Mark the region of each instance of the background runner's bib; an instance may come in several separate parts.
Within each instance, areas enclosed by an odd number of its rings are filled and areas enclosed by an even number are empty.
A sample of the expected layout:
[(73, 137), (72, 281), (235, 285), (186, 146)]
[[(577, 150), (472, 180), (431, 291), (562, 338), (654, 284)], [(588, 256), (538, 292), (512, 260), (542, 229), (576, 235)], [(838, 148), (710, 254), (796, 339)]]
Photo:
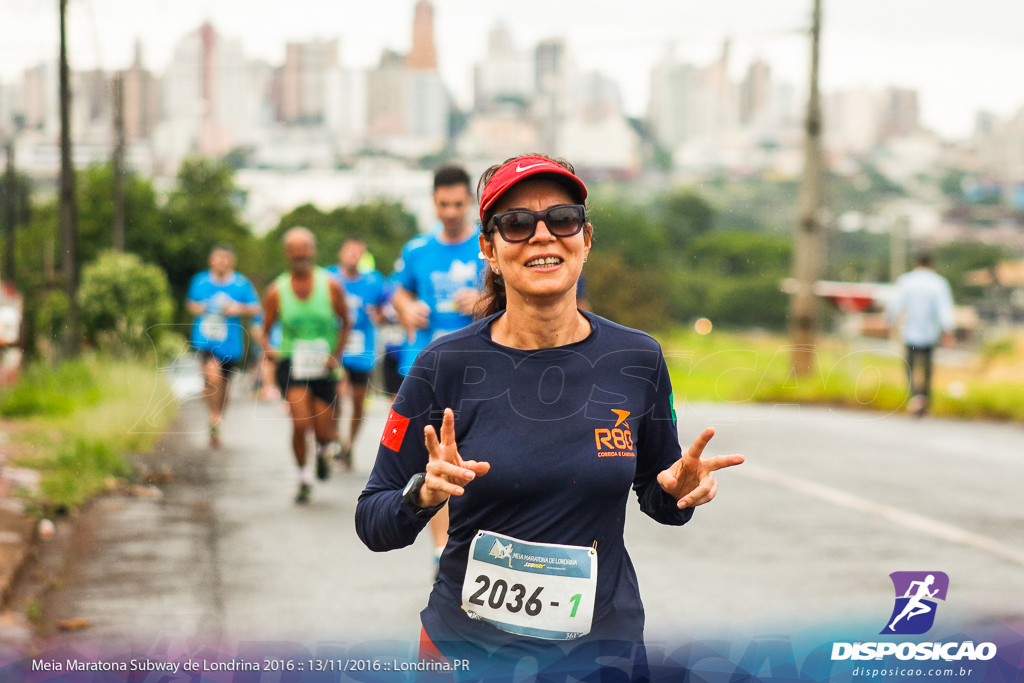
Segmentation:
[(200, 324), (200, 329), (201, 333), (207, 340), (220, 342), (226, 340), (228, 331), (226, 319), (223, 315), (217, 314), (208, 314), (202, 317)]
[(349, 333), (348, 339), (344, 351), (345, 354), (359, 355), (366, 351), (366, 339), (365, 335), (362, 331), (353, 329)]
[(326, 340), (318, 339), (314, 340), (294, 340), (292, 348), (292, 360), (290, 372), (291, 377), (297, 380), (308, 380), (325, 378), (328, 374), (327, 362), (330, 357), (330, 345)]
[(506, 632), (554, 640), (571, 640), (589, 633), (592, 625), (597, 581), (597, 555), (595, 549), (577, 546), (526, 542), (489, 531), (480, 531), (474, 538), (470, 549), (462, 595), (462, 607), (471, 617), (483, 620)]

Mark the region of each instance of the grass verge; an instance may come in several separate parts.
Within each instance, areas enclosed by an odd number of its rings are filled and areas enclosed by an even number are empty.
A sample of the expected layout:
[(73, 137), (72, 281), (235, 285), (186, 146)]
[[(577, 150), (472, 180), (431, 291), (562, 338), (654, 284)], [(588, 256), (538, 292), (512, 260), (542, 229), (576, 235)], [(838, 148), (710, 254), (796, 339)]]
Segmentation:
[(38, 491), (20, 491), (31, 509), (46, 512), (76, 508), (90, 497), (130, 475), (131, 469), (125, 457), (128, 452), (145, 452), (152, 449), (163, 430), (174, 417), (176, 402), (164, 402), (154, 411), (155, 400), (168, 395), (169, 390), (161, 375), (150, 366), (135, 362), (89, 357), (52, 368), (42, 365), (29, 367), (16, 385), (0, 392), (0, 416), (5, 420), (0, 429), (8, 433), (12, 464), (39, 471), (41, 476)]
[[(761, 333), (732, 333), (715, 331), (703, 337), (690, 330), (678, 330), (660, 337), (667, 359), (676, 401), (754, 402), (784, 404), (824, 404), (848, 408), (862, 408), (889, 413), (902, 410), (909, 398), (905, 360), (899, 352), (885, 348), (864, 348), (836, 339), (821, 338), (812, 357), (812, 372), (805, 377), (796, 377), (791, 370), (791, 351), (786, 337)], [(1018, 334), (987, 345), (957, 367), (936, 365), (933, 375), (931, 414), (972, 419), (1024, 420), (1024, 336)]]

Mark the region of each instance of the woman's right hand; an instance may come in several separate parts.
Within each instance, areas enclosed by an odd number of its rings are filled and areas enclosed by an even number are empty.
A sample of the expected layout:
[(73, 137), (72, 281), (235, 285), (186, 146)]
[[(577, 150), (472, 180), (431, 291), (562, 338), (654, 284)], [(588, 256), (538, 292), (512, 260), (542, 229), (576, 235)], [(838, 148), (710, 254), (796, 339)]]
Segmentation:
[(455, 442), (454, 413), (449, 407), (444, 413), (439, 441), (434, 427), (429, 425), (424, 429), (425, 441), (429, 457), (424, 485), (420, 489), (417, 505), (421, 507), (431, 507), (442, 504), (452, 495), (459, 496), (464, 493), (464, 486), (478, 476), (485, 475), (491, 466), (486, 462), (466, 461), (461, 458)]

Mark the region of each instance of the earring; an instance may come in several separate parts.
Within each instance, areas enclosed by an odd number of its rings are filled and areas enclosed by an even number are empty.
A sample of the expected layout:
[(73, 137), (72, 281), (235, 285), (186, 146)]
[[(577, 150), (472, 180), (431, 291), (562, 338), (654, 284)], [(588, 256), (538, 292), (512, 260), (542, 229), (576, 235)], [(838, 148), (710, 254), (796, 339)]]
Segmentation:
[(587, 257), (585, 257), (587, 256), (583, 257), (583, 259), (582, 259), (584, 263), (587, 262)]
[(492, 270), (496, 275), (500, 275), (500, 271), (499, 270), (496, 266), (492, 266)]

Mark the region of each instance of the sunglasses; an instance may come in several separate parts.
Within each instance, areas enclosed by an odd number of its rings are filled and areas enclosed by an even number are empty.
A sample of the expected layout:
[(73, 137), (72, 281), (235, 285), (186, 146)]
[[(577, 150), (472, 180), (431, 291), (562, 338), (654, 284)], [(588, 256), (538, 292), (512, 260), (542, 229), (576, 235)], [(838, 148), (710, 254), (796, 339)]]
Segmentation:
[(496, 214), (492, 218), (490, 223), (496, 228), (504, 241), (512, 243), (527, 241), (534, 236), (538, 222), (543, 220), (551, 235), (561, 238), (566, 238), (578, 234), (586, 222), (586, 210), (584, 205), (555, 205), (543, 211), (534, 211), (523, 209), (517, 209)]

